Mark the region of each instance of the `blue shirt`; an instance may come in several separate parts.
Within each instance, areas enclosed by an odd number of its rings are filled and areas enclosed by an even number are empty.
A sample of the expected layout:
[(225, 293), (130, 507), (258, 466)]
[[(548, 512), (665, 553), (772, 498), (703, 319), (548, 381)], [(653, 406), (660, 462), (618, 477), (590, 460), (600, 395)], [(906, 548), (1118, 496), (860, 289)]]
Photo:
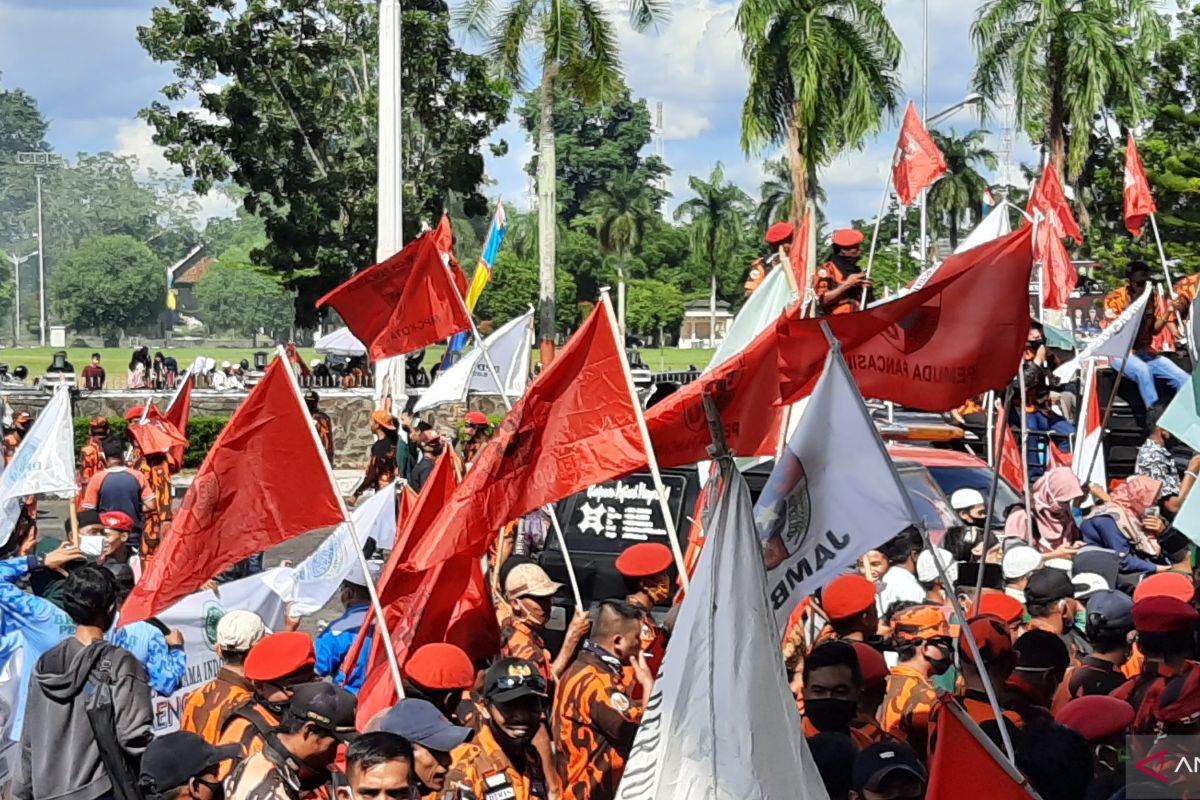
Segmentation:
[(140, 621), (111, 630), (106, 638), (113, 644), (131, 652), (146, 669), (152, 689), (161, 696), (168, 696), (174, 693), (181, 685), (186, 672), (186, 654), (182, 648), (170, 648), (160, 630), (147, 621)]
[(348, 675), (342, 670), (343, 662), (351, 649), (363, 624), (370, 612), (369, 602), (351, 605), (342, 615), (331, 622), (315, 641), (316, 673), (320, 676), (336, 676), (345, 689), (356, 694), (365, 680), (372, 642), (374, 626), (370, 628), (355, 663)]
[(1085, 519), (1080, 526), (1083, 538), (1086, 543), (1114, 551), (1121, 557), (1120, 572), (1153, 573), (1158, 570), (1155, 564), (1133, 553), (1131, 543), (1120, 531), (1112, 515), (1102, 514)]

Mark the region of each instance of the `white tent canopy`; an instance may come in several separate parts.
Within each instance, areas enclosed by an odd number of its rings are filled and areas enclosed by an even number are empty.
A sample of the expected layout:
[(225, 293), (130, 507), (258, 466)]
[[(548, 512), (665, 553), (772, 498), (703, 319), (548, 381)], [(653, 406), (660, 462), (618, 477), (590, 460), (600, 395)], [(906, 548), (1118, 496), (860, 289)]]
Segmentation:
[(348, 327), (341, 327), (326, 334), (316, 341), (315, 346), (316, 352), (327, 355), (346, 356), (364, 356), (368, 353), (366, 346), (352, 334)]

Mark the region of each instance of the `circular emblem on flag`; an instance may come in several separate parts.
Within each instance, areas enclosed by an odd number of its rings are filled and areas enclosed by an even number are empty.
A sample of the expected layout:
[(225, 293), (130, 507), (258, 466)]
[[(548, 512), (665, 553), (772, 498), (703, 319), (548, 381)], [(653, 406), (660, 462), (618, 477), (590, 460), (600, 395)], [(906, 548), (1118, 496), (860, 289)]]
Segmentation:
[(215, 474), (203, 472), (197, 475), (181, 503), (179, 513), (181, 517), (186, 514), (190, 515), (197, 526), (202, 529), (208, 528), (216, 520), (221, 491), (219, 481)]
[(200, 620), (205, 643), (211, 649), (215, 649), (217, 638), (217, 626), (225, 611), (223, 607), (216, 601), (207, 601), (203, 608)]
[(312, 554), (309, 561), (310, 577), (316, 579), (324, 578), (340, 570), (344, 562), (342, 548), (337, 546), (319, 548)]
[(799, 481), (785, 499), (785, 522), (782, 535), (785, 546), (789, 555), (795, 553), (808, 531), (811, 520), (811, 502), (807, 484), (806, 474), (802, 473)]
[(938, 295), (927, 303), (917, 308), (884, 331), (883, 336), (890, 344), (905, 355), (910, 355), (925, 346), (936, 333), (940, 317), (941, 299)]

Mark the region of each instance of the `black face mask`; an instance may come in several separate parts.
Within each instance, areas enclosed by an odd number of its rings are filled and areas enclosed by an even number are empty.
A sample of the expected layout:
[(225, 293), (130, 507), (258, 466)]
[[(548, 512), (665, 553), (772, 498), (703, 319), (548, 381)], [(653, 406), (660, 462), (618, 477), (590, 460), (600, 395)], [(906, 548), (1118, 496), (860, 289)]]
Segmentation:
[(814, 726), (821, 732), (847, 732), (851, 721), (857, 713), (857, 705), (856, 701), (834, 698), (806, 699), (804, 703), (805, 713)]
[(196, 778), (197, 783), (201, 784), (209, 788), (214, 800), (224, 800), (225, 796), (225, 786), (223, 781), (211, 782), (200, 778)]
[(949, 648), (939, 645), (931, 645), (939, 651), (940, 657), (936, 659), (931, 659), (926, 656), (930, 664), (931, 672), (934, 675), (941, 675), (948, 671), (953, 662)]

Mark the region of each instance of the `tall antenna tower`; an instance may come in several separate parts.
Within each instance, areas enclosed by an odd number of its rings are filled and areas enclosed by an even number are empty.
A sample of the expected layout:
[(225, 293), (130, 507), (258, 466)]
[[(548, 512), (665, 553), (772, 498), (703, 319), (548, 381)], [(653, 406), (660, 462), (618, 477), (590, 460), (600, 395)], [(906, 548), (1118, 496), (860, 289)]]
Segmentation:
[(999, 146), (1000, 168), (998, 178), (1002, 193), (1006, 198), (1008, 191), (1007, 187), (1015, 184), (1014, 176), (1013, 157), (1015, 145), (1015, 96), (1011, 93), (1006, 93), (1000, 105), (1001, 123), (1002, 127)]

